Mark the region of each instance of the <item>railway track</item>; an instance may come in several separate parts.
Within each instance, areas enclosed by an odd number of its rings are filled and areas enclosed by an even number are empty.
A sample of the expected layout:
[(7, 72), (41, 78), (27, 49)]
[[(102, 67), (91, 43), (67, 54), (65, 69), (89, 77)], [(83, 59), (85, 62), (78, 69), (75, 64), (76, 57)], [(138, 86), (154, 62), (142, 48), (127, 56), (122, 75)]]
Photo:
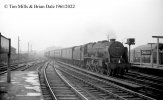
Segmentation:
[(77, 90), (76, 91), (76, 87), (75, 89), (72, 84), (64, 78), (60, 72), (56, 70), (51, 66), (48, 64), (47, 64), (44, 69), (43, 72), (44, 76), (44, 80), (46, 84), (47, 87), (49, 88), (51, 95), (52, 98), (50, 99), (57, 100), (88, 100), (87, 97), (86, 97), (83, 95)]
[(124, 75), (123, 78), (123, 79), (128, 80), (132, 82), (134, 82), (138, 84), (143, 86), (145, 88), (143, 88), (139, 91), (141, 92), (155, 98), (159, 98), (162, 97), (163, 91), (163, 83), (162, 85), (163, 81), (163, 78), (151, 75), (143, 74), (144, 73), (139, 73), (131, 71), (130, 71)]
[(82, 88), (86, 88), (86, 90), (90, 92), (90, 93), (96, 97), (97, 95), (98, 99), (112, 99), (129, 100), (154, 100), (153, 98), (149, 97), (133, 91), (125, 89), (126, 88), (121, 87), (109, 82), (103, 80), (93, 76), (87, 74), (83, 74), (82, 72), (74, 70), (71, 70), (73, 69), (69, 67), (65, 67), (65, 65), (58, 65), (60, 66), (56, 68), (58, 68), (65, 73), (66, 73), (65, 75), (68, 79), (68, 76), (71, 76), (70, 80), (77, 84), (79, 84), (80, 83)]
[[(10, 69), (11, 71), (15, 70), (19, 70), (25, 67), (27, 65), (25, 64), (20, 64), (22, 65), (16, 64), (12, 65), (11, 64)], [(0, 68), (1, 69), (0, 74), (1, 75), (7, 73), (7, 66), (4, 66)]]
[[(37, 65), (38, 64), (42, 62), (44, 61), (42, 61), (36, 60), (38, 61), (35, 60), (33, 61), (27, 62), (18, 64), (14, 64), (10, 65), (10, 70), (13, 71), (21, 71), (19, 70), (23, 71), (31, 68), (32, 67), (36, 67)], [(0, 75), (7, 73), (7, 66), (5, 65), (1, 65), (0, 70)]]
[(42, 67), (46, 62), (46, 60), (40, 60), (36, 62), (32, 64), (31, 64), (27, 66), (32, 66), (23, 70), (27, 71), (38, 71), (38, 68)]
[(151, 80), (151, 83), (154, 83), (162, 85), (159, 83), (163, 83), (163, 77), (156, 76), (142, 73), (134, 71), (130, 71), (129, 69), (128, 73), (125, 74), (131, 76), (136, 77), (143, 80), (148, 80), (150, 82)]
[(42, 92), (42, 94), (44, 98), (44, 100), (53, 100), (53, 99), (50, 92), (48, 87), (47, 86), (45, 82), (44, 73), (44, 68), (45, 70), (44, 66), (45, 68), (47, 64), (47, 61), (45, 64), (41, 65), (37, 68), (37, 71), (39, 75), (39, 79)]

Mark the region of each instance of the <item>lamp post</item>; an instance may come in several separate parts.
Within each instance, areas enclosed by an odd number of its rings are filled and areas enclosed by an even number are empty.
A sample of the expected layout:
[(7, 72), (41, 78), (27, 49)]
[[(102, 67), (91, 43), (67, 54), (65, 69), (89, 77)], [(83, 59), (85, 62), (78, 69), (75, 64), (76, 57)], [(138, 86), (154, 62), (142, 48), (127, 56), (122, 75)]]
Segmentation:
[(151, 65), (153, 68), (153, 54), (152, 45), (157, 43), (149, 43), (147, 44), (151, 45)]
[(152, 36), (152, 38), (157, 38), (157, 68), (159, 65), (159, 38), (163, 38), (163, 36)]

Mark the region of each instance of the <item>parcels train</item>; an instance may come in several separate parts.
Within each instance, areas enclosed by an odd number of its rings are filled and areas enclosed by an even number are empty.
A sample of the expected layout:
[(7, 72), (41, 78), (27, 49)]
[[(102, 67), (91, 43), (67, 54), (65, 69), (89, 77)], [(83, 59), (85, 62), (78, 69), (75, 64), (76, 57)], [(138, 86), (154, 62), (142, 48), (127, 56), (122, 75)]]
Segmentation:
[(119, 42), (114, 39), (110, 39), (110, 41), (107, 41), (107, 40), (90, 43), (83, 45), (60, 49), (54, 50), (49, 51), (45, 53), (45, 57), (46, 56), (50, 58), (53, 58), (57, 60), (63, 61), (63, 62), (72, 64), (85, 69), (91, 71), (102, 74), (109, 75), (107, 76), (116, 75), (123, 75), (128, 69), (131, 66), (129, 62), (128, 61), (128, 51), (127, 47), (123, 47), (125, 46), (120, 42)]

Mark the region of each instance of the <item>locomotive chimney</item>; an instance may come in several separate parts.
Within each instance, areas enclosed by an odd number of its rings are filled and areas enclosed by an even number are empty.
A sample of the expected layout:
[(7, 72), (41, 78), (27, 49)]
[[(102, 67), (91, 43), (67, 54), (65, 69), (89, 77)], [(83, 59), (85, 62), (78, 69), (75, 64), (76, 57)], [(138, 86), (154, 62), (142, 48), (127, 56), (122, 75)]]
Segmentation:
[(116, 39), (110, 39), (110, 42), (115, 42)]

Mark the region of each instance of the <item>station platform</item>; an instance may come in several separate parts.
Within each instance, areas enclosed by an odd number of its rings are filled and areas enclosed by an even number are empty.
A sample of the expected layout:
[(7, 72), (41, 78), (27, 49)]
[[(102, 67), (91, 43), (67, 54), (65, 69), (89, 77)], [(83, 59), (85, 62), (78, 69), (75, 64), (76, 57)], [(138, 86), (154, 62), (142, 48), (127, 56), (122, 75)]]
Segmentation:
[(140, 63), (142, 64), (138, 63), (132, 63), (132, 67), (130, 69), (136, 70), (143, 73), (154, 75), (163, 77), (163, 73), (162, 75), (163, 71), (163, 65), (156, 66), (158, 65), (154, 64), (153, 63), (153, 67), (150, 63)]
[(151, 63), (132, 63), (133, 66), (138, 67), (149, 68), (154, 69), (163, 70), (163, 65), (160, 64), (158, 67), (157, 64), (153, 64), (153, 67)]
[(36, 71), (12, 71), (11, 74), (11, 82), (9, 83), (7, 83), (7, 74), (1, 75), (0, 78), (0, 100), (43, 100), (43, 96), (41, 90), (39, 79), (38, 72)]

